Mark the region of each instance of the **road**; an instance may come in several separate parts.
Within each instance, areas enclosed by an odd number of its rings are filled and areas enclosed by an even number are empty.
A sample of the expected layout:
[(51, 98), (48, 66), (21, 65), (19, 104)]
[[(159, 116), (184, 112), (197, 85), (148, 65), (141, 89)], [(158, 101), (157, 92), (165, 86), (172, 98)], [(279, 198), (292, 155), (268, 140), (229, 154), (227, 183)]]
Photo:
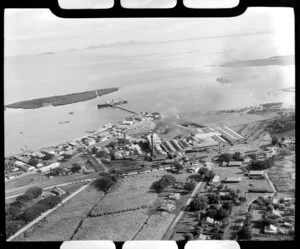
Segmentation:
[(60, 203), (52, 209), (48, 210), (45, 212), (40, 216), (36, 219), (29, 223), (21, 229), (15, 234), (14, 235), (7, 239), (7, 241), (11, 241), (18, 236), (24, 232), (32, 226), (38, 222), (43, 219), (54, 211), (69, 200), (79, 193), (83, 190), (90, 185), (90, 183), (86, 185), (85, 185), (66, 198)]
[(169, 227), (165, 233), (162, 237), (162, 240), (170, 240), (173, 233), (173, 231), (176, 225), (180, 220), (184, 214), (184, 211), (189, 205), (200, 189), (204, 183), (205, 182), (199, 182), (193, 191), (191, 195), (178, 215), (173, 221), (171, 225)]
[[(39, 188), (40, 187), (44, 189), (48, 189), (51, 188), (55, 186), (62, 186), (70, 184), (74, 184), (74, 182), (78, 182), (82, 180), (90, 179), (94, 179), (98, 177), (99, 175), (99, 173), (97, 172), (86, 175), (81, 175), (79, 176), (77, 175), (72, 178), (71, 178), (66, 181), (66, 179), (65, 178), (61, 178), (57, 179), (54, 178), (50, 181), (48, 181), (42, 184), (39, 184)], [(6, 189), (6, 199), (9, 199), (17, 196), (23, 194), (28, 187), (29, 186), (23, 186), (19, 187), (10, 189)]]

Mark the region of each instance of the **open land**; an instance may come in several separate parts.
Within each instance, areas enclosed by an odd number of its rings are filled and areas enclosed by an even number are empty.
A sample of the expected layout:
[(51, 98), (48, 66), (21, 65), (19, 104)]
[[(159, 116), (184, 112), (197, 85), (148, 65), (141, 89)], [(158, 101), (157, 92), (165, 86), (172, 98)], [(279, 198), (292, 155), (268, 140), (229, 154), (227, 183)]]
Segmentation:
[[(199, 233), (194, 234), (196, 227), (206, 238), (237, 239), (249, 209), (258, 197), (279, 195), (283, 198), (294, 195), (295, 156), (293, 148), (294, 135), (290, 130), (295, 129), (289, 124), (289, 129), (276, 134), (289, 135), (284, 144), (272, 144), (274, 134), (269, 130), (280, 115), (276, 110), (260, 111), (245, 108), (240, 110), (223, 111), (204, 113), (181, 114), (180, 116), (163, 118), (159, 113), (147, 114), (135, 114), (116, 125), (108, 125), (97, 131), (72, 142), (50, 148), (44, 153), (57, 154), (51, 159), (42, 159), (34, 160), (46, 164), (32, 173), (10, 179), (6, 183), (7, 206), (29, 187), (40, 186), (45, 192), (57, 186), (71, 194), (85, 184), (96, 179), (105, 179), (115, 175), (119, 176), (115, 185), (106, 192), (96, 189), (91, 185), (65, 203), (50, 214), (29, 228), (14, 240), (20, 241), (53, 240), (90, 240), (107, 239), (115, 241), (157, 239), (166, 239), (185, 240), (187, 235), (193, 239), (198, 239)], [(201, 219), (198, 212), (191, 211), (187, 202), (202, 197), (206, 198), (212, 193), (218, 195), (228, 189), (244, 201), (238, 199), (219, 200), (216, 208), (219, 210), (227, 201), (233, 205), (225, 218), (219, 219), (217, 223), (210, 224), (205, 221), (209, 206), (202, 211)], [(265, 170), (263, 179), (251, 178), (247, 175), (252, 162), (249, 152), (265, 160), (269, 158), (266, 153), (272, 153), (273, 166)], [(10, 176), (19, 168), (23, 170), (29, 169), (31, 161), (25, 158), (36, 157), (35, 153), (31, 155), (20, 155), (15, 158), (10, 158), (6, 169)], [(218, 158), (225, 154), (237, 154), (248, 161), (237, 167), (225, 167)], [(154, 182), (167, 175), (174, 177), (175, 183), (164, 187), (159, 192), (151, 187)], [(273, 235), (264, 234), (262, 226), (258, 231), (255, 225), (251, 225), (254, 240), (274, 239)], [(217, 185), (211, 184), (212, 178), (205, 179), (197, 172), (204, 169), (220, 178)], [(219, 136), (217, 142), (201, 144), (207, 136)], [(162, 149), (151, 147), (152, 140), (147, 136), (152, 133), (159, 138), (155, 143)], [(255, 219), (261, 220), (263, 216), (255, 210), (252, 224), (256, 224)], [(232, 177), (240, 180), (225, 184), (224, 180)], [(276, 156), (282, 152), (282, 145), (287, 152), (285, 156)], [(289, 240), (291, 235), (281, 235), (280, 239)], [(281, 122), (292, 119), (280, 117)], [(174, 194), (179, 195), (179, 199), (172, 199)], [(56, 164), (61, 155), (65, 158)], [(55, 164), (58, 171), (49, 167)], [(194, 187), (188, 190), (185, 186), (190, 185)], [(191, 198), (190, 194), (196, 191), (196, 195)], [(79, 167), (80, 171), (75, 171), (73, 167)]]

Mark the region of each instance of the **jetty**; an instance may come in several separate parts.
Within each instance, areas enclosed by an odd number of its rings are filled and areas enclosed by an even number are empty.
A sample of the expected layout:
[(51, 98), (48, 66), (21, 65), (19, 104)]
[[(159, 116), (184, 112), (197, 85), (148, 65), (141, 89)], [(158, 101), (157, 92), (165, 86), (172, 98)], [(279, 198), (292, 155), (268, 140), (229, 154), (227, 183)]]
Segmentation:
[(108, 107), (117, 108), (124, 111), (134, 114), (138, 114), (137, 113), (129, 109), (122, 107), (119, 106), (125, 104), (126, 104), (129, 102), (125, 100), (121, 100), (117, 101), (112, 100), (110, 101), (109, 101), (103, 104), (98, 104), (98, 109), (100, 109)]

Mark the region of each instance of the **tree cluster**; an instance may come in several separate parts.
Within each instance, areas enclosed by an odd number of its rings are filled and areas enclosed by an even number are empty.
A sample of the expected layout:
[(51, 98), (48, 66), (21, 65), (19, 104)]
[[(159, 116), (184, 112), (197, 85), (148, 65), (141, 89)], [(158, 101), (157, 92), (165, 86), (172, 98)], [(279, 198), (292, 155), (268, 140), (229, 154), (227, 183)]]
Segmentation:
[(274, 163), (273, 159), (269, 158), (270, 159), (266, 159), (262, 161), (258, 160), (253, 160), (251, 164), (249, 166), (251, 170), (262, 170), (271, 168), (274, 164)]
[(158, 193), (160, 193), (168, 186), (176, 182), (176, 178), (174, 176), (170, 175), (164, 175), (160, 180), (153, 182), (150, 188), (154, 190)]

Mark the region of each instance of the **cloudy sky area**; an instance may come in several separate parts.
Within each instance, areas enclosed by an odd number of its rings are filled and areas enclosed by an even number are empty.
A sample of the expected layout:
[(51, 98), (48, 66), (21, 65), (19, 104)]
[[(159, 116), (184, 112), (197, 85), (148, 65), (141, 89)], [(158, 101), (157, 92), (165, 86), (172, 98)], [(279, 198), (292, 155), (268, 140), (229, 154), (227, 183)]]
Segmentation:
[[(276, 41), (277, 55), (294, 54), (294, 19), (293, 10), (289, 8), (250, 8), (243, 15), (232, 18), (186, 18), (182, 19), (178, 18), (158, 18), (129, 19), (65, 19), (56, 17), (49, 9), (5, 9), (5, 56), (14, 56), (30, 54), (38, 54), (46, 52), (59, 52), (71, 49), (83, 49), (92, 45), (129, 41), (141, 41), (152, 42), (168, 40), (189, 39), (214, 36), (233, 36), (249, 34), (258, 35), (265, 33), (272, 33), (272, 40)], [(249, 40), (249, 45), (251, 48), (251, 40)], [(270, 44), (264, 44), (265, 47)]]

